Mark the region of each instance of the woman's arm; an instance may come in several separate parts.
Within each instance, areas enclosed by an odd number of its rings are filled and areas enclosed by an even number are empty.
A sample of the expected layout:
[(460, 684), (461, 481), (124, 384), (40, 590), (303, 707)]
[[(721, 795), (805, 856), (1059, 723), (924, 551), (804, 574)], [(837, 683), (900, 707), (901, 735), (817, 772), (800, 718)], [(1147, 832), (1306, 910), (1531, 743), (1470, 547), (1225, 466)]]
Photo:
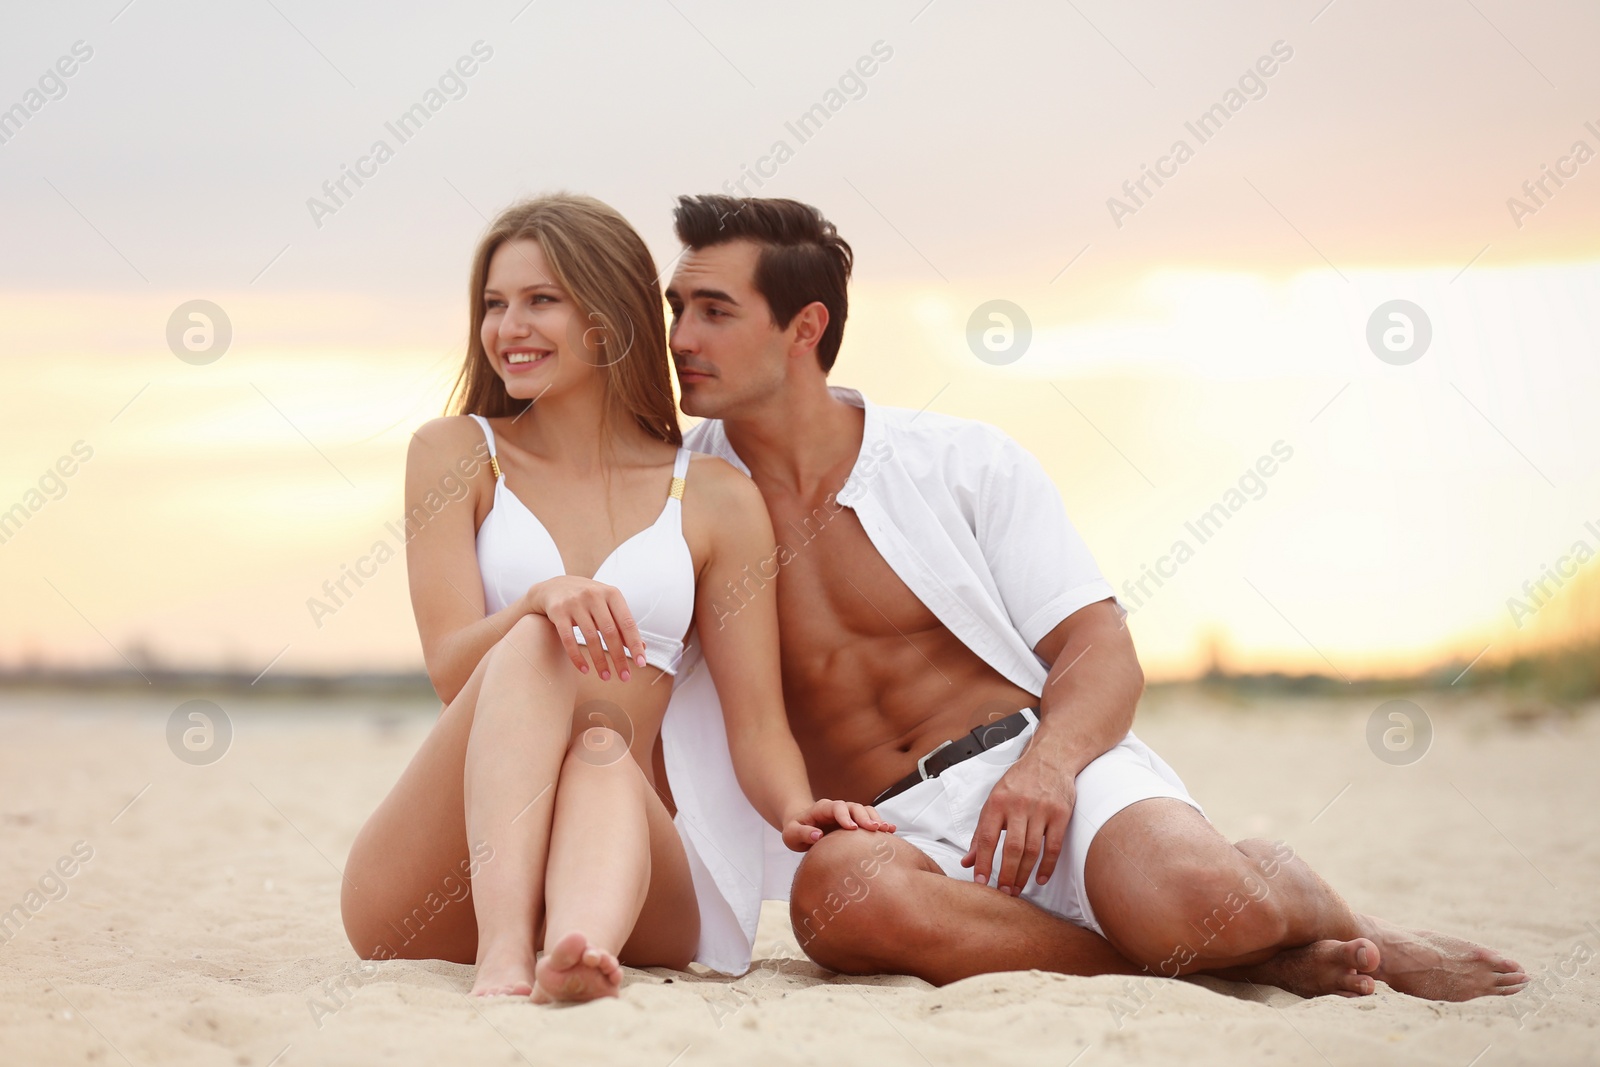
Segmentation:
[(479, 501), (492, 498), (494, 484), (481, 431), (472, 419), (447, 417), (431, 420), (413, 434), (407, 456), (405, 491), (406, 558), (411, 599), (430, 680), (444, 704), (451, 703), (484, 655), (528, 609), (525, 596), (494, 615), (486, 616), (482, 582), (476, 558), (476, 512)]
[[(721, 702), (734, 770), (745, 795), (768, 823), (783, 832), (789, 848), (802, 849), (821, 836), (824, 827), (894, 829), (863, 804), (814, 800), (800, 750), (789, 728), (783, 703), (776, 601), (777, 566), (774, 535), (763, 498), (753, 481), (721, 460), (699, 460), (688, 483), (701, 497), (696, 503), (701, 515), (715, 517), (706, 524), (710, 549), (697, 580), (695, 617), (701, 648)], [(730, 597), (729, 588), (754, 590), (754, 596)]]

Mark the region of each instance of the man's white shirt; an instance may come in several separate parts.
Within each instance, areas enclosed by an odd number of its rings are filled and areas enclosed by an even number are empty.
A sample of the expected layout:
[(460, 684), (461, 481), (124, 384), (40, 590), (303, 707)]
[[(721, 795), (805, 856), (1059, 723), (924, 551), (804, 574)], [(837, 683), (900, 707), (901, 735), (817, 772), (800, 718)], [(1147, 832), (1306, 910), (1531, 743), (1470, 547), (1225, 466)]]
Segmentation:
[[(1038, 697), (1049, 668), (1031, 649), (1078, 608), (1115, 596), (1067, 515), (1059, 492), (1036, 458), (1002, 431), (986, 423), (930, 412), (875, 405), (854, 388), (830, 387), (832, 396), (864, 409), (863, 441), (857, 461), (835, 501), (852, 509), (881, 557), (951, 633), (1004, 677)], [(665, 764), (700, 904), (701, 934), (697, 961), (730, 975), (748, 970), (762, 898), (785, 900), (803, 854), (790, 851), (746, 799), (733, 772), (718, 694), (703, 661), (697, 632), (690, 633), (662, 727)], [(791, 554), (803, 553), (817, 529), (809, 523), (776, 531), (780, 550), (728, 596), (730, 615), (736, 615), (740, 596), (763, 595)], [(749, 469), (731, 448), (720, 420), (707, 420), (684, 434), (686, 448), (719, 456), (748, 475)], [(815, 515), (819, 526), (833, 518), (825, 508)]]

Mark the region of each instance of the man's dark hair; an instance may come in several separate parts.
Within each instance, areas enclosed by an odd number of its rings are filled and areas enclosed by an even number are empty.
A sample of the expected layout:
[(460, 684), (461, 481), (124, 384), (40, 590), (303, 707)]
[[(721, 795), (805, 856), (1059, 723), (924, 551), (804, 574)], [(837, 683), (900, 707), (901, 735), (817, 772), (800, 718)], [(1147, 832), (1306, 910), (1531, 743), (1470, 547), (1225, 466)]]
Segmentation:
[(791, 199), (745, 198), (714, 194), (679, 197), (674, 213), (676, 235), (686, 247), (697, 250), (740, 239), (750, 239), (760, 247), (753, 283), (768, 303), (774, 322), (781, 329), (787, 328), (799, 310), (813, 302), (821, 302), (828, 310), (828, 322), (816, 346), (819, 362), (825, 374), (830, 371), (840, 348), (847, 314), (847, 287), (853, 263), (852, 249), (817, 208)]

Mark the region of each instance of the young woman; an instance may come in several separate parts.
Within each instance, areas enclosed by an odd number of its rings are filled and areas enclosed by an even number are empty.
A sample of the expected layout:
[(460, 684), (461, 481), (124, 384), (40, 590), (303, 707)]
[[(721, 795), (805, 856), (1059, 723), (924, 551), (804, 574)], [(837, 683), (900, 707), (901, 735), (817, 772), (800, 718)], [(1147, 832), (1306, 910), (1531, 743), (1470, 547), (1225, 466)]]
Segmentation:
[(814, 799), (782, 706), (774, 599), (758, 596), (718, 623), (718, 593), (774, 552), (774, 534), (755, 484), (722, 460), (683, 450), (671, 392), (660, 288), (654, 263), (642, 240), (616, 212), (591, 198), (561, 195), (515, 204), (495, 221), (477, 248), (470, 285), (472, 340), (451, 401), (459, 415), (432, 420), (415, 433), (407, 456), (406, 493), (410, 590), (429, 675), (446, 706), (432, 732), (351, 847), (341, 905), (347, 935), (362, 958), (437, 958), (477, 965), (473, 994), (532, 995), (537, 1002), (616, 995), (623, 965), (683, 969), (696, 956), (700, 913), (683, 841), (661, 797), (652, 757), (687, 632), (697, 623), (704, 660), (722, 700), (729, 751), (745, 795), (791, 849), (803, 851), (830, 829), (894, 829), (866, 805)]

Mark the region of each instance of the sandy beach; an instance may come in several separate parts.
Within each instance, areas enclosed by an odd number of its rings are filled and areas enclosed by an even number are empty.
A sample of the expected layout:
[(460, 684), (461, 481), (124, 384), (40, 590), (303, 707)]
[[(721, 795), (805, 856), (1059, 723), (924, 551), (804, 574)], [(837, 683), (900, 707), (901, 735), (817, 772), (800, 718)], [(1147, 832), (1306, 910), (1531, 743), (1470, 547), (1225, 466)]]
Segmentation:
[(1361, 909), (1501, 947), (1539, 979), (1520, 997), (1448, 1004), (1411, 999), (1381, 986), (1372, 998), (1303, 1000), (1283, 991), (1209, 980), (1144, 982), (1017, 971), (938, 988), (910, 977), (844, 978), (819, 969), (797, 951), (783, 904), (768, 902), (753, 969), (743, 977), (628, 970), (620, 999), (561, 1009), (469, 999), (471, 968), (436, 962), (359, 963), (345, 941), (338, 913), (340, 869), (353, 836), (427, 731), (437, 705), (373, 700), (220, 699), (233, 729), (226, 755), (210, 765), (188, 765), (167, 746), (168, 716), (186, 697), (6, 693), (1, 699), (0, 813), (6, 837), (0, 905), (12, 916), (0, 937), (0, 1062), (11, 1064), (321, 1064), (370, 1062), (668, 1064), (946, 1064), (1281, 1063), (1578, 1064), (1600, 1059), (1600, 774), (1600, 715), (1555, 713), (1479, 696), (1412, 695), (1431, 715), (1435, 736), (1421, 761), (1396, 767), (1373, 756), (1364, 733), (1376, 701), (1262, 697), (1232, 700), (1189, 688), (1147, 694), (1137, 729), (1176, 768), (1225, 834), (1284, 839)]

